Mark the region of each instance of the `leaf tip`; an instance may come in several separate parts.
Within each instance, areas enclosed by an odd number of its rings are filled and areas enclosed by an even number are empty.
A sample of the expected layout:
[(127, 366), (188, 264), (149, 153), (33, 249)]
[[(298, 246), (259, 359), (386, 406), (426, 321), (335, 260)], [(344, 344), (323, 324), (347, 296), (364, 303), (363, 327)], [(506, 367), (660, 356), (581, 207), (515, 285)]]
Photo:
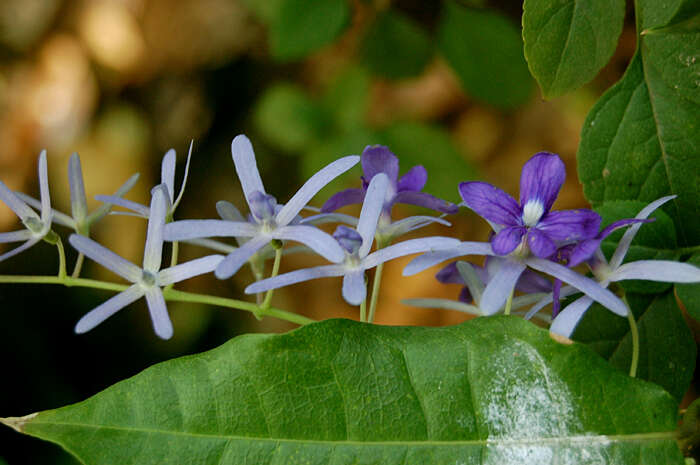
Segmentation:
[(11, 428), (20, 433), (24, 433), (24, 426), (29, 422), (33, 420), (39, 413), (34, 413), (21, 417), (14, 417), (0, 418), (0, 423), (1, 423)]
[(550, 332), (549, 334), (552, 339), (557, 342), (564, 345), (571, 345), (575, 342), (574, 341), (566, 337), (556, 333)]

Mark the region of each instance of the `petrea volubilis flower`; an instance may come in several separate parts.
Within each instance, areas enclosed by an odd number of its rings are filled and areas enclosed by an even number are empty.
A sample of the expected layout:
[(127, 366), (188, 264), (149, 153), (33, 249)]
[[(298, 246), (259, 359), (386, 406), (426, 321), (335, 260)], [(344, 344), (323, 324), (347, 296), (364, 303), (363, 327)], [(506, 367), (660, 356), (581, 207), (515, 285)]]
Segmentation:
[(84, 333), (92, 329), (124, 307), (145, 296), (155, 333), (163, 339), (169, 339), (173, 333), (173, 327), (169, 317), (161, 288), (193, 277), (213, 271), (224, 257), (220, 255), (210, 255), (161, 270), (163, 239), (163, 232), (168, 205), (167, 200), (167, 189), (161, 185), (153, 189), (142, 268), (137, 266), (85, 236), (74, 234), (68, 239), (75, 249), (134, 284), (127, 289), (111, 298), (88, 313), (79, 320), (75, 328), (76, 333)]
[(459, 243), (456, 239), (443, 237), (433, 237), (409, 240), (380, 249), (370, 254), (379, 218), (382, 212), (387, 191), (390, 187), (390, 179), (383, 173), (377, 173), (369, 183), (356, 230), (340, 225), (336, 230), (333, 236), (344, 252), (344, 256), (334, 264), (299, 270), (262, 280), (247, 287), (245, 292), (249, 294), (257, 293), (301, 282), (324, 277), (336, 277), (343, 276), (342, 296), (350, 305), (359, 305), (365, 301), (367, 292), (365, 280), (365, 271), (392, 259), (410, 254), (453, 247)]
[[(174, 213), (181, 200), (184, 193), (188, 176), (193, 146), (193, 140), (189, 148), (183, 179), (177, 198), (175, 198), (175, 179), (176, 157), (176, 151), (173, 149), (168, 150), (164, 156), (161, 163), (161, 186), (164, 186), (167, 193), (167, 207), (166, 222), (172, 221)], [(149, 218), (149, 209), (147, 206), (122, 198), (118, 195), (112, 196), (97, 195), (95, 198), (100, 201), (132, 210), (137, 217)]]
[(0, 180), (0, 199), (20, 218), (26, 229), (5, 233), (0, 233), (0, 243), (4, 243), (26, 241), (22, 245), (0, 256), (0, 261), (4, 260), (18, 254), (34, 245), (47, 236), (51, 230), (52, 217), (53, 213), (51, 207), (48, 180), (46, 150), (40, 153), (38, 164), (38, 172), (41, 202), (41, 212), (40, 216)]
[(213, 220), (185, 220), (167, 224), (164, 237), (169, 241), (176, 241), (208, 237), (246, 237), (250, 238), (237, 249), (226, 256), (214, 273), (220, 279), (229, 278), (258, 251), (275, 239), (280, 240), (290, 240), (302, 243), (330, 261), (335, 262), (341, 261), (344, 255), (343, 250), (331, 236), (315, 227), (297, 224), (298, 220), (297, 215), (309, 201), (314, 196), (327, 184), (341, 174), (353, 167), (359, 160), (360, 156), (349, 156), (339, 159), (325, 167), (310, 178), (293, 196), (286, 205), (279, 205), (275, 198), (265, 192), (257, 167), (252, 145), (247, 137), (240, 135), (233, 139), (231, 149), (235, 168), (251, 213), (247, 221)]
[[(103, 204), (91, 213), (88, 213), (88, 209), (80, 158), (77, 153), (73, 153), (69, 159), (68, 168), (68, 177), (70, 190), (71, 206), (71, 216), (63, 213), (56, 210), (52, 210), (52, 222), (72, 229), (77, 233), (83, 235), (89, 235), (90, 227), (108, 214), (111, 209), (111, 205), (107, 204)], [(119, 198), (127, 193), (136, 183), (139, 177), (138, 172), (129, 178), (125, 183), (121, 185), (112, 197)], [(17, 195), (30, 205), (36, 208), (41, 208), (41, 202), (18, 191)]]
[(541, 152), (532, 157), (523, 167), (520, 182), (520, 203), (516, 202), (510, 195), (490, 184), (483, 182), (464, 182), (460, 184), (459, 191), (466, 205), (493, 225), (496, 233), (492, 240), (493, 251), (498, 255), (505, 255), (512, 252), (521, 245), (527, 246), (534, 255), (541, 258), (551, 257), (557, 250), (558, 243), (585, 240), (593, 237), (597, 234), (601, 219), (597, 213), (586, 209), (551, 211), (552, 206), (565, 179), (565, 166), (557, 154)]
[[(588, 252), (588, 246), (576, 256), (576, 260), (587, 262), (592, 271), (595, 278), (603, 288), (613, 282), (634, 279), (663, 282), (686, 283), (700, 282), (700, 268), (690, 264), (664, 260), (642, 260), (624, 263), (624, 259), (635, 236), (642, 225), (641, 221), (633, 225), (625, 232), (609, 262), (605, 258), (599, 247), (600, 240), (598, 246), (592, 254)], [(584, 295), (565, 307), (556, 317), (553, 321), (549, 330), (563, 336), (570, 337), (583, 316), (593, 302), (591, 297)], [(667, 196), (654, 201), (641, 210), (635, 220), (645, 220), (655, 210), (676, 196)], [(562, 295), (570, 295), (572, 290), (562, 291)], [(619, 314), (613, 309), (609, 310)]]

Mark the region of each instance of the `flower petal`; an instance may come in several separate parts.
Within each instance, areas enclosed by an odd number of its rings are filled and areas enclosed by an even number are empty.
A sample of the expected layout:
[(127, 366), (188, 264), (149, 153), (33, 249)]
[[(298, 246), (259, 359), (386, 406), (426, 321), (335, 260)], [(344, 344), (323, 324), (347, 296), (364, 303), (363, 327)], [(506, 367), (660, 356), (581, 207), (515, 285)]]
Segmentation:
[[(108, 214), (113, 205), (108, 203), (100, 206), (88, 216), (88, 223), (93, 224)], [(136, 183), (138, 180), (140, 175), (137, 173), (130, 177), (127, 181), (118, 188), (113, 197), (119, 198), (126, 194)], [(142, 208), (146, 208), (146, 214), (142, 216), (148, 216), (147, 208), (140, 205), (141, 204), (135, 204)]]
[(96, 307), (81, 318), (75, 326), (75, 333), (82, 334), (94, 328), (118, 311), (142, 297), (145, 293), (144, 289), (139, 284), (131, 286), (124, 291), (114, 296), (100, 305)]
[[(190, 244), (195, 245), (203, 247), (228, 254), (232, 252), (238, 248), (218, 241), (207, 239), (191, 239), (182, 241)], [(167, 224), (166, 227), (167, 230)]]
[(291, 240), (304, 244), (329, 261), (336, 263), (342, 262), (346, 254), (336, 240), (330, 235), (315, 227), (298, 225), (279, 228), (272, 233), (272, 237), (279, 239)]
[(38, 215), (22, 200), (1, 181), (0, 182), (0, 198), (20, 219), (24, 220), (30, 218), (40, 219)]
[(173, 327), (168, 313), (167, 308), (161, 289), (158, 287), (152, 287), (146, 291), (145, 295), (151, 319), (156, 335), (163, 339), (170, 339), (173, 334)]
[(250, 237), (255, 236), (258, 232), (258, 227), (250, 223), (224, 220), (179, 220), (165, 225), (164, 236), (165, 240), (170, 241), (179, 241), (210, 237)]
[(428, 237), (408, 240), (377, 250), (362, 260), (362, 265), (364, 269), (368, 269), (390, 260), (407, 255), (424, 252), (433, 252), (448, 249), (453, 249), (461, 244), (456, 238), (433, 236), (435, 237)]
[(227, 201), (217, 201), (216, 206), (216, 210), (220, 217), (224, 220), (235, 222), (246, 222), (245, 218), (235, 206), (231, 203)]
[(459, 186), (459, 191), (465, 205), (484, 218), (500, 225), (513, 226), (520, 225), (521, 209), (510, 195), (490, 184), (483, 182), (471, 181), (473, 182), (462, 182)]
[(601, 218), (596, 212), (586, 209), (569, 210), (553, 211), (546, 214), (537, 224), (536, 229), (543, 231), (553, 240), (558, 241), (574, 241), (593, 238), (597, 235), (600, 227)]
[[(456, 263), (457, 270), (465, 284), (469, 295), (473, 301), (480, 302), (485, 288), (484, 284), (488, 279), (487, 269), (462, 261)], [(460, 298), (462, 298), (462, 294), (465, 294), (464, 291), (460, 294)]]
[(549, 211), (557, 196), (564, 182), (566, 174), (564, 164), (557, 154), (546, 152), (541, 152), (536, 154), (527, 161), (523, 167), (521, 174), (520, 185), (520, 205), (525, 206), (528, 201), (536, 201), (542, 203), (545, 213)]
[(449, 222), (439, 217), (427, 216), (411, 216), (391, 223), (387, 226), (380, 225), (375, 233), (389, 239), (390, 241), (407, 233), (421, 228), (433, 223), (438, 223), (447, 226), (452, 226)]
[(504, 260), (496, 274), (492, 276), (485, 288), (478, 305), (484, 314), (489, 315), (493, 315), (501, 309), (510, 295), (513, 291), (516, 283), (522, 273), (525, 269), (526, 265), (518, 261), (508, 260)]
[(458, 311), (469, 314), (481, 316), (482, 312), (479, 308), (462, 301), (455, 301), (447, 299), (433, 298), (418, 298), (414, 299), (402, 299), (401, 304), (424, 308), (433, 308)]
[(346, 156), (331, 163), (316, 173), (310, 178), (306, 182), (283, 207), (277, 214), (275, 218), (278, 224), (283, 226), (289, 224), (299, 213), (306, 204), (324, 187), (334, 179), (354, 166), (359, 162), (360, 157), (355, 156)]
[(260, 249), (270, 242), (271, 238), (267, 236), (256, 236), (225, 257), (219, 264), (215, 270), (215, 274), (218, 279), (227, 279), (234, 275), (248, 260), (253, 255)]
[(144, 249), (143, 269), (153, 272), (160, 270), (162, 258), (163, 241), (164, 241), (163, 235), (165, 223), (165, 219), (168, 209), (167, 190), (162, 184), (152, 189), (152, 196), (150, 208), (150, 212), (147, 229), (146, 242)]
[(506, 255), (516, 249), (520, 244), (523, 236), (527, 230), (521, 226), (510, 226), (500, 230), (492, 239), (491, 242), (494, 252), (498, 255)]
[[(69, 228), (76, 228), (76, 223), (73, 218), (54, 209), (52, 209), (52, 222)], [(41, 202), (21, 192), (13, 192), (14, 195), (29, 206), (41, 211)], [(39, 220), (39, 216), (36, 213), (32, 212), (35, 218)]]
[(467, 241), (447, 250), (443, 250), (436, 252), (427, 253), (415, 258), (403, 269), (403, 276), (411, 276), (428, 268), (450, 259), (470, 255), (493, 255), (491, 244), (487, 242), (473, 242)]
[(392, 186), (396, 186), (398, 177), (399, 167), (398, 158), (385, 146), (376, 145), (372, 146), (367, 146), (363, 151), (361, 157), (361, 161), (364, 177), (368, 182), (378, 173), (385, 173), (389, 179)]
[(0, 243), (7, 243), (23, 241), (31, 239), (33, 236), (32, 232), (26, 229), (23, 230), (15, 231), (14, 232), (0, 233)]
[(403, 191), (396, 194), (392, 200), (392, 204), (398, 203), (414, 205), (438, 211), (449, 214), (454, 214), (458, 212), (458, 206), (451, 202), (446, 201), (429, 194), (421, 192), (407, 191)]
[(0, 262), (20, 253), (38, 243), (41, 238), (34, 237), (23, 244), (12, 250), (0, 256)]
[(347, 205), (358, 204), (362, 203), (366, 192), (360, 188), (350, 188), (339, 192), (330, 197), (323, 205), (320, 212), (327, 213), (332, 212)]
[(408, 170), (397, 182), (397, 192), (411, 191), (416, 192), (421, 191), (424, 187), (427, 181), (427, 171), (423, 166), (417, 165)]
[(344, 275), (342, 289), (342, 296), (350, 305), (359, 306), (365, 301), (367, 292), (364, 273), (363, 269), (349, 272)]
[(86, 220), (88, 212), (82, 169), (79, 155), (74, 152), (69, 159), (68, 168), (68, 174), (70, 191), (71, 205), (71, 211), (73, 218), (76, 222), (80, 223)]
[(213, 272), (219, 264), (224, 259), (224, 255), (209, 255), (170, 267), (160, 271), (158, 274), (158, 282), (160, 286), (165, 286), (185, 280), (195, 276)]
[(663, 260), (641, 260), (623, 264), (608, 276), (609, 281), (617, 281), (633, 279), (647, 280), (661, 282), (668, 282), (687, 283), (700, 282), (700, 268), (690, 264)]
[(191, 158), (193, 146), (193, 140), (191, 140), (185, 167), (185, 171), (178, 196), (175, 200), (172, 206), (172, 210), (175, 210), (181, 201), (185, 190), (188, 177)]
[(176, 155), (175, 150), (171, 148), (167, 151), (162, 160), (161, 167), (161, 184), (165, 186), (167, 189), (169, 204), (172, 205), (174, 201), (174, 185), (175, 177)]
[(233, 140), (231, 146), (232, 157), (239, 180), (241, 184), (246, 201), (252, 193), (257, 191), (262, 193), (266, 193), (256, 164), (255, 156), (251, 142), (245, 135), (238, 135)]
[(526, 268), (521, 277), (516, 285), (516, 290), (525, 293), (531, 293), (552, 292), (552, 282), (548, 279)]
[[(610, 260), (610, 266), (614, 269), (618, 268), (621, 264), (633, 240), (642, 225), (641, 223), (632, 226), (625, 232)], [(671, 195), (660, 198), (652, 202), (642, 209), (635, 217), (637, 219), (644, 219), (648, 218), (650, 214), (665, 203), (675, 198), (675, 195)]]
[[(525, 319), (529, 320), (540, 310), (553, 301), (553, 294), (549, 293), (538, 300), (528, 311), (525, 315)], [(564, 298), (579, 292), (579, 291), (571, 286), (565, 286), (560, 289), (559, 295), (560, 299)]]
[(625, 304), (618, 297), (595, 281), (579, 274), (572, 270), (562, 265), (544, 259), (536, 258), (528, 258), (526, 261), (527, 265), (539, 271), (543, 272), (561, 280), (576, 288), (618, 315), (622, 316), (626, 316), (629, 310)]
[(570, 304), (560, 312), (552, 322), (550, 328), (550, 332), (555, 333), (570, 338), (573, 334), (576, 327), (590, 306), (594, 302), (589, 296), (583, 296)]
[(358, 252), (360, 257), (366, 256), (371, 248), (374, 238), (380, 214), (382, 213), (384, 202), (389, 185), (389, 178), (383, 173), (378, 173), (370, 181), (358, 221), (357, 231), (362, 237), (362, 244)]
[(299, 224), (306, 224), (317, 225), (331, 223), (344, 223), (356, 227), (358, 222), (357, 218), (350, 215), (339, 213), (321, 213), (319, 214), (310, 216), (303, 219)]
[(77, 234), (72, 234), (69, 238), (69, 242), (76, 250), (110, 270), (130, 281), (135, 282), (139, 281), (142, 275), (142, 269), (91, 239)]
[(40, 198), (42, 207), (41, 210), (41, 220), (44, 225), (42, 232), (46, 234), (50, 228), (52, 216), (51, 202), (48, 181), (47, 159), (46, 150), (43, 149), (39, 157), (38, 169), (40, 192)]
[(106, 204), (110, 208), (114, 205), (122, 207), (133, 211), (137, 213), (140, 217), (148, 218), (150, 214), (150, 209), (143, 205), (120, 197), (115, 195), (111, 196), (105, 195), (96, 195), (95, 199)]
[(335, 277), (344, 275), (346, 271), (345, 266), (333, 264), (298, 270), (282, 274), (274, 277), (261, 280), (250, 285), (245, 290), (245, 294), (253, 294), (267, 291), (271, 289), (275, 289), (310, 280), (327, 277)]
[(542, 258), (546, 258), (550, 257), (556, 253), (557, 249), (556, 245), (552, 239), (544, 232), (535, 228), (531, 228), (527, 233), (527, 240), (528, 246), (535, 256)]

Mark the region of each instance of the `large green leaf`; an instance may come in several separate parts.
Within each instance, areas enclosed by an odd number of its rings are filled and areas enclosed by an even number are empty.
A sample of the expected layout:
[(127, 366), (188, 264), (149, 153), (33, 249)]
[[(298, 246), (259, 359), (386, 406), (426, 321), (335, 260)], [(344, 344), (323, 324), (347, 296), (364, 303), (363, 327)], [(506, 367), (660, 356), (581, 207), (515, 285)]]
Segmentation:
[(519, 29), (506, 18), (494, 12), (469, 8), (452, 1), (447, 1), (438, 30), (438, 47), (454, 71), (469, 95), (475, 99), (503, 108), (515, 107), (527, 101), (531, 95), (533, 83), (523, 53), (523, 44)]
[[(637, 375), (641, 378), (658, 384), (666, 389), (680, 401), (690, 385), (695, 365), (697, 348), (692, 335), (676, 303), (672, 291), (656, 296), (633, 294), (626, 295), (637, 320), (640, 338), (640, 357)], [(627, 320), (613, 314), (598, 304), (593, 304), (573, 334), (574, 339), (588, 344), (623, 372), (627, 373), (630, 367), (632, 351), (632, 340)]]
[(280, 0), (279, 8), (270, 25), (270, 43), (273, 56), (280, 61), (287, 61), (300, 59), (324, 46), (329, 44), (338, 37), (348, 24), (350, 19), (350, 6), (348, 0)]
[[(676, 284), (675, 288), (679, 299), (683, 304), (688, 314), (696, 320), (700, 321), (700, 283), (693, 283), (691, 284)], [(688, 260), (688, 262), (697, 266), (700, 267), (700, 253), (697, 253)]]
[(530, 70), (537, 80), (545, 97), (551, 98), (575, 89), (591, 80), (608, 61), (615, 50), (623, 25), (625, 13), (625, 0), (568, 0), (557, 2), (546, 0), (527, 0), (524, 2), (523, 25), (524, 51)]
[(333, 319), (282, 335), (244, 335), (210, 352), (159, 364), (78, 404), (19, 419), (2, 420), (25, 433), (59, 443), (89, 465), (177, 463), (198, 464), (518, 464), (615, 464), (680, 465), (684, 462), (674, 438), (678, 404), (662, 389), (618, 372), (584, 346), (556, 343), (546, 331), (515, 317), (482, 318), (449, 328), (387, 327)]
[(586, 197), (595, 204), (614, 199), (636, 199), (648, 201), (670, 193), (677, 194), (678, 198), (663, 209), (673, 217), (681, 245), (700, 244), (700, 87), (697, 83), (700, 72), (700, 62), (697, 52), (700, 48), (700, 30), (672, 27), (656, 30), (676, 15), (683, 2), (678, 0), (667, 2), (648, 0), (639, 3), (639, 11), (646, 34), (640, 36), (637, 52), (623, 78), (600, 99), (589, 114), (582, 131), (578, 155), (578, 168)]

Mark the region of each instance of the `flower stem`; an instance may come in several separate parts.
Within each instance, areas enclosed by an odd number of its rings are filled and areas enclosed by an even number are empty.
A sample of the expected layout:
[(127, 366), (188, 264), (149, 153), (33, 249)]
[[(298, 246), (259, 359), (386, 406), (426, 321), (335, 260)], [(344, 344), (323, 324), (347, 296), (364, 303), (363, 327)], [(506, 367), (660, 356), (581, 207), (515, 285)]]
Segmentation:
[(58, 279), (65, 279), (67, 275), (66, 270), (66, 264), (65, 253), (63, 245), (60, 237), (56, 243), (59, 257), (59, 264)]
[(371, 297), (368, 320), (369, 323), (373, 323), (376, 311), (381, 283), (382, 276), (384, 263), (380, 263), (376, 268), (373, 281), (372, 293)]
[[(270, 278), (277, 276), (279, 272), (280, 264), (282, 256), (282, 248), (276, 248), (272, 272)], [(259, 307), (263, 310), (269, 308), (274, 293), (274, 289), (268, 290), (262, 303)]]
[(360, 321), (362, 322), (366, 322), (367, 318), (366, 304), (366, 300), (367, 299), (363, 300), (360, 306)]
[(72, 278), (78, 278), (80, 274), (84, 260), (84, 255), (81, 251), (78, 256), (76, 260), (75, 266), (71, 275)]
[(623, 296), (623, 300), (627, 306), (628, 310), (628, 315), (627, 315), (629, 323), (631, 336), (632, 336), (632, 356), (629, 373), (629, 377), (636, 377), (638, 364), (640, 347), (639, 338), (639, 334), (637, 324), (633, 313), (626, 298)]
[(515, 289), (512, 289), (505, 304), (504, 315), (510, 315), (511, 311), (514, 294)]

